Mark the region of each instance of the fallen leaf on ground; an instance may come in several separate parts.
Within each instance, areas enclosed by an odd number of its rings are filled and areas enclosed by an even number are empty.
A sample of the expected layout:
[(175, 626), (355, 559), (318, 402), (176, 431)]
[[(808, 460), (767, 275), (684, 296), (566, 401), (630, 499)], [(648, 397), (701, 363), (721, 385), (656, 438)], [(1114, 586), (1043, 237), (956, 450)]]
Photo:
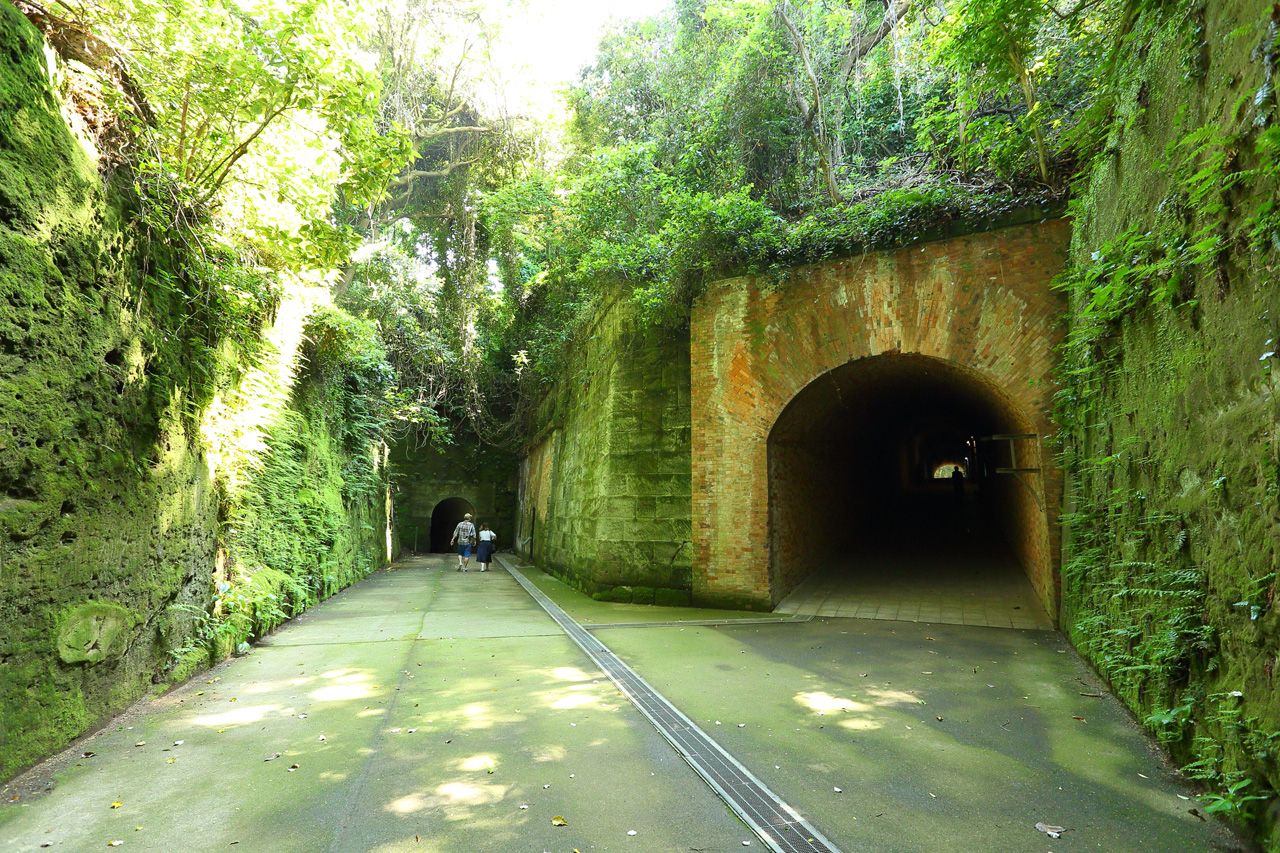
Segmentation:
[(836, 793), (842, 793), (842, 789), (839, 787), (833, 787), (833, 791)]
[(1087, 722), (1086, 718), (1082, 716), (1078, 715), (1073, 715), (1072, 719), (1081, 722)]
[(176, 746), (180, 746), (184, 744), (186, 742), (183, 740), (176, 740), (173, 745)]
[(567, 826), (568, 823), (564, 817), (557, 815), (552, 817), (551, 822), (552, 826)]
[(628, 830), (627, 835), (630, 836), (635, 836), (637, 835), (637, 831), (635, 830)]
[(1063, 827), (1054, 825), (1050, 825), (1043, 822), (1036, 822), (1035, 829), (1042, 832), (1055, 839), (1060, 838), (1063, 833), (1067, 830)]
[(519, 809), (522, 810), (526, 810), (530, 807), (529, 806), (528, 804), (523, 803), (519, 805)]
[(97, 754), (92, 751), (86, 751), (82, 753), (82, 758), (90, 758)]
[(113, 801), (109, 807), (113, 809), (120, 809), (124, 804), (120, 801)]
[(299, 769), (299, 765), (295, 763), (295, 764), (290, 765), (289, 769), (288, 767), (288, 772), (293, 772)]
[(140, 747), (145, 746), (146, 742), (144, 741), (139, 741), (134, 744), (135, 747)]
[(278, 759), (283, 754), (279, 752), (275, 752), (270, 755), (263, 760), (266, 761), (272, 761)]
[(111, 847), (115, 847), (122, 846), (124, 842), (121, 840), (112, 840), (107, 843), (107, 846)]

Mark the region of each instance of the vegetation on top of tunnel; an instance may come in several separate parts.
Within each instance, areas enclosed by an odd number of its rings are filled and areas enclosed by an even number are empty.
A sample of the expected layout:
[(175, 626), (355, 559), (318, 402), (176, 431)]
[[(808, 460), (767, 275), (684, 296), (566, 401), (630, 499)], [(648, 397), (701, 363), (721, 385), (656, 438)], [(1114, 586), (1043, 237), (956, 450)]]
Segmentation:
[(1018, 212), (1047, 216), (1063, 198), (1074, 164), (1093, 143), (1080, 121), (1098, 95), (1098, 67), (1113, 34), (1110, 4), (1083, 4), (1065, 13), (1035, 0), (956, 2), (936, 11), (908, 3), (831, 5), (814, 2), (684, 2), (663, 16), (625, 26), (605, 39), (597, 59), (570, 92), (569, 154), (556, 170), (542, 167), (484, 197), (485, 217), (508, 294), (520, 300), (508, 344), (543, 383), (556, 376), (564, 343), (584, 329), (603, 288), (620, 284), (632, 293), (650, 321), (679, 326), (704, 282), (742, 272), (776, 276), (797, 265), (938, 236), (942, 227), (984, 229)]

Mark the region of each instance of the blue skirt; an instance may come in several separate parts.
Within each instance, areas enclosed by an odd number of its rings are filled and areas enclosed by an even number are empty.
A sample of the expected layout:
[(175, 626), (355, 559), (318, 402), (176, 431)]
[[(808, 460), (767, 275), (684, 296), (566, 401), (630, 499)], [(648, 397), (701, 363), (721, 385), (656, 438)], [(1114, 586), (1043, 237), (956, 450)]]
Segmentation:
[(494, 549), (494, 543), (490, 540), (482, 540), (478, 543), (476, 560), (480, 563), (487, 564), (491, 562)]

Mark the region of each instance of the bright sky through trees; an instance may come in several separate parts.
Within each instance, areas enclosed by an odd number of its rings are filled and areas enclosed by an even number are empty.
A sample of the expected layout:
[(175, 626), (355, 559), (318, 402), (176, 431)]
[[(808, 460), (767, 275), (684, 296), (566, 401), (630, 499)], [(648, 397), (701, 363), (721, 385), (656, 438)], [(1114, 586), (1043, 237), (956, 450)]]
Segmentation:
[(594, 59), (600, 39), (610, 22), (648, 17), (668, 6), (671, 0), (487, 0), (490, 15), (500, 28), (490, 59), (494, 66), (495, 78), (490, 84), (491, 91), (479, 93), (482, 99), (502, 104), (508, 112), (543, 119), (562, 115), (564, 106), (557, 92)]

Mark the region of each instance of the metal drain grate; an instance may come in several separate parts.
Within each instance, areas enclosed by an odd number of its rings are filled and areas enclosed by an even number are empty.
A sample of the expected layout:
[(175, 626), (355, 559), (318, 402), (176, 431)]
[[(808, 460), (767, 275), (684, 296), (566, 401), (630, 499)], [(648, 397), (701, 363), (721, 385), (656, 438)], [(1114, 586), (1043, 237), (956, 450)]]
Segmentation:
[(813, 615), (798, 615), (786, 618), (755, 618), (684, 620), (604, 623), (581, 623), (583, 628), (589, 631), (608, 629), (625, 629), (659, 627), (683, 627), (757, 625), (790, 624), (810, 622), (814, 619)]
[(612, 652), (553, 602), (518, 570), (500, 560), (509, 573), (559, 625), (652, 723), (686, 761), (771, 850), (789, 853), (840, 853), (836, 847), (692, 721), (669, 702)]

